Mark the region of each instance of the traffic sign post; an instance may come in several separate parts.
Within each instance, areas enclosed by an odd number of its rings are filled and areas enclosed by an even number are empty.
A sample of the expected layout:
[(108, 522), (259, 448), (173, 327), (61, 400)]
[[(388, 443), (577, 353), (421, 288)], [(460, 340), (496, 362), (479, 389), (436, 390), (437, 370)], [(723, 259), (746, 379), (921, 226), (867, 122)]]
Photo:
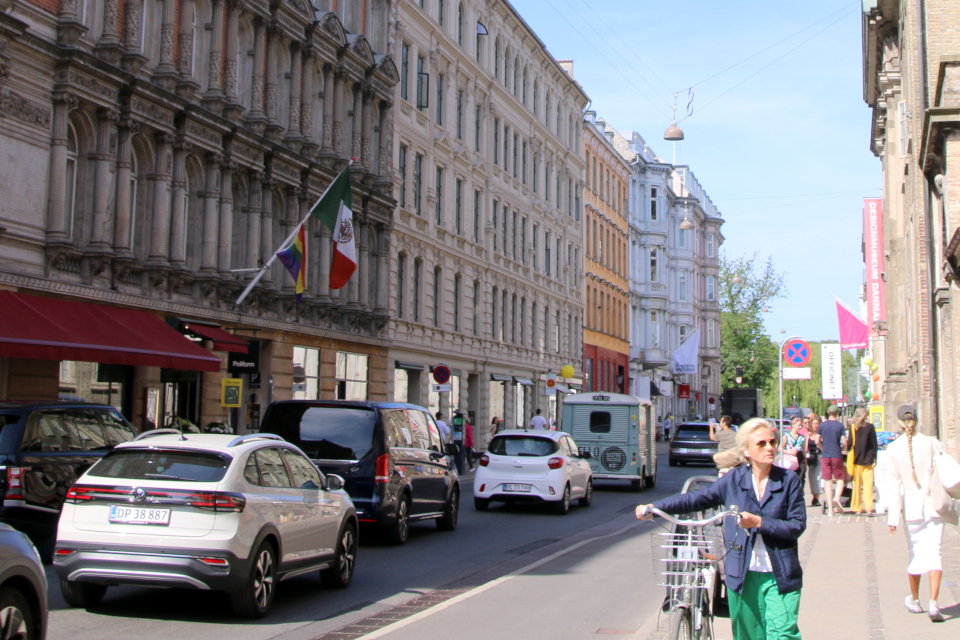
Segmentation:
[(451, 370), (446, 364), (439, 364), (433, 368), (432, 374), (435, 382), (439, 384), (445, 384), (449, 382), (451, 378)]
[(810, 345), (805, 341), (797, 338), (788, 341), (783, 348), (783, 356), (787, 363), (795, 367), (804, 367), (809, 363), (811, 355)]

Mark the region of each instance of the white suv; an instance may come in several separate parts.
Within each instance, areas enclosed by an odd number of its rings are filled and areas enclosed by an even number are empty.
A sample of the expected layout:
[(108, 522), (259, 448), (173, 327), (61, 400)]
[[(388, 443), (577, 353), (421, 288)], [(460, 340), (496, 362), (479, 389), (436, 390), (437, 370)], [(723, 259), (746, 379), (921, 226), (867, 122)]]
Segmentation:
[(278, 581), (317, 570), (326, 585), (343, 588), (352, 580), (357, 550), (357, 516), (339, 475), (323, 476), (299, 449), (274, 435), (183, 434), (173, 429), (147, 431), (134, 440), (117, 446), (84, 474), (68, 492), (59, 521), (54, 562), (65, 600), (72, 606), (96, 606), (110, 585), (181, 587), (230, 592), (233, 612), (242, 617), (262, 617), (270, 608)]

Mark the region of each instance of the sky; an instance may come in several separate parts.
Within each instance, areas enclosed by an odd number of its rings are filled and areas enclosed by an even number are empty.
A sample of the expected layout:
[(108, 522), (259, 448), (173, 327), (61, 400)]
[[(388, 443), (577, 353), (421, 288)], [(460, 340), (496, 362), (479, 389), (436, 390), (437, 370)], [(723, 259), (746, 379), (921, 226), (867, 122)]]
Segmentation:
[[(730, 4), (713, 0), (510, 0), (556, 59), (573, 59), (575, 76), (593, 102), (590, 107), (618, 131), (637, 130), (657, 155), (672, 162), (673, 144), (662, 139), (669, 124), (676, 91), (677, 120), (686, 137), (677, 146), (677, 163), (688, 165), (724, 217), (722, 250), (730, 257), (759, 253), (761, 262), (771, 255), (776, 269), (785, 274), (786, 297), (771, 302), (764, 326), (775, 341), (794, 335), (810, 340), (838, 340), (834, 294), (858, 311), (864, 266), (861, 248), (863, 198), (882, 196), (881, 164), (870, 151), (871, 111), (862, 99), (861, 2), (845, 0), (809, 0), (799, 3), (744, 0)], [(692, 115), (687, 117), (688, 90), (693, 85)]]

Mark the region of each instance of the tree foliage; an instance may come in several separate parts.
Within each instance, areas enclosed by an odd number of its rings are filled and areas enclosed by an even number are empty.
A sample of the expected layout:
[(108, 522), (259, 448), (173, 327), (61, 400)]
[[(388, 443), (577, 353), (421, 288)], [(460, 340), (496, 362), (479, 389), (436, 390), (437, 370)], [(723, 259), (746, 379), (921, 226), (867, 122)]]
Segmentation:
[[(766, 399), (771, 376), (777, 378), (777, 346), (764, 331), (762, 313), (774, 299), (785, 297), (784, 274), (776, 272), (771, 257), (760, 263), (758, 254), (730, 259), (722, 252), (719, 279), (719, 298), (721, 313), (721, 338), (720, 349), (722, 366), (721, 383), (724, 389), (737, 386), (764, 388)], [(742, 367), (743, 382), (738, 386), (735, 379), (737, 366)]]

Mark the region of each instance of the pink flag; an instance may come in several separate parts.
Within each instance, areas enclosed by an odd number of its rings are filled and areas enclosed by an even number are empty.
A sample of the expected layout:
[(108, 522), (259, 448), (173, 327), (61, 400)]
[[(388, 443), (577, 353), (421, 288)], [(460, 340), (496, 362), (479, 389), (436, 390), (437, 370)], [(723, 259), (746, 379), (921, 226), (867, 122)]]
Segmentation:
[(837, 300), (836, 305), (837, 312), (841, 347), (842, 350), (851, 349), (863, 349), (867, 348), (868, 329), (866, 324), (850, 310)]

